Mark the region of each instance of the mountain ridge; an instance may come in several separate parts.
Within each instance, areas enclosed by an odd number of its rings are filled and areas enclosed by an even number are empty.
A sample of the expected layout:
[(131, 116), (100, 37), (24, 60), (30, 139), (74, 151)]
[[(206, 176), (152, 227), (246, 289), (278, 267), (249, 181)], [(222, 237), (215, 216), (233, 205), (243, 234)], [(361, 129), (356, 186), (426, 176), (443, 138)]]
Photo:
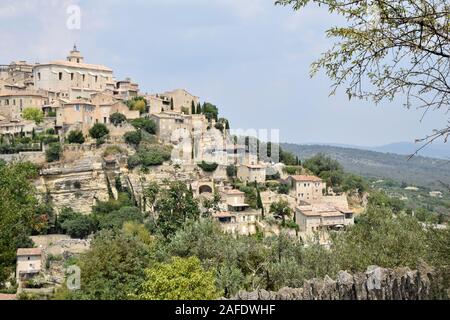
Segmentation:
[(443, 184), (450, 184), (450, 161), (441, 159), (420, 156), (416, 156), (409, 160), (407, 155), (391, 153), (384, 153), (376, 151), (362, 149), (313, 144), (303, 144), (281, 143), (282, 148), (293, 153), (303, 160), (311, 157), (319, 153), (327, 155), (339, 161), (346, 171), (363, 176), (367, 177), (383, 179), (392, 179), (397, 181), (419, 186), (425, 186), (434, 189), (440, 189), (444, 188)]

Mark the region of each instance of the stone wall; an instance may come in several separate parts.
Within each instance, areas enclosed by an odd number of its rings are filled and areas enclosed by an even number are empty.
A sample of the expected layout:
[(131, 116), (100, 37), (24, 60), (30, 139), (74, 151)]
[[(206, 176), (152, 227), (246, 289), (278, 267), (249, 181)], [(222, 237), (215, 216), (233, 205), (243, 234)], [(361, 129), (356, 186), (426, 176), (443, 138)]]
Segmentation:
[(71, 208), (76, 211), (85, 214), (91, 213), (92, 206), (95, 205), (97, 200), (106, 202), (109, 198), (107, 180), (104, 170), (95, 169), (92, 167), (84, 167), (81, 163), (77, 166), (69, 168), (63, 168), (59, 167), (47, 170), (42, 170), (40, 179), (37, 184), (38, 190), (45, 194), (49, 195), (56, 210), (60, 212), (62, 208), (67, 207)]
[(1, 159), (7, 162), (15, 162), (13, 161), (20, 162), (29, 162), (33, 163), (37, 165), (41, 165), (45, 163), (46, 161), (45, 152), (38, 151), (40, 152), (22, 152), (15, 154), (4, 154), (0, 155), (0, 159)]
[(395, 270), (372, 266), (364, 273), (357, 273), (353, 275), (344, 271), (339, 272), (337, 279), (334, 280), (327, 276), (323, 279), (313, 279), (305, 282), (302, 288), (284, 288), (276, 292), (271, 292), (264, 290), (260, 290), (252, 292), (240, 292), (231, 300), (424, 300), (433, 299), (438, 280), (435, 280), (433, 269), (425, 266), (418, 270), (411, 270), (408, 268), (399, 268)]

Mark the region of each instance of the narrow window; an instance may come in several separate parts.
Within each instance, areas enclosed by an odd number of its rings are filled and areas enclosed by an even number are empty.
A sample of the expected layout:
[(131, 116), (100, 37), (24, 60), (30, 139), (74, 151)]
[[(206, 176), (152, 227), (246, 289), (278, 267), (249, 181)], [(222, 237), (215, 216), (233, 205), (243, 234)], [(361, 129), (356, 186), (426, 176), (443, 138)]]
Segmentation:
[(74, 73), (71, 73), (71, 79), (73, 82), (74, 78)]
[(41, 73), (39, 71), (38, 76), (38, 80), (41, 80)]
[(63, 73), (61, 72), (59, 72), (59, 80), (62, 80), (63, 76)]

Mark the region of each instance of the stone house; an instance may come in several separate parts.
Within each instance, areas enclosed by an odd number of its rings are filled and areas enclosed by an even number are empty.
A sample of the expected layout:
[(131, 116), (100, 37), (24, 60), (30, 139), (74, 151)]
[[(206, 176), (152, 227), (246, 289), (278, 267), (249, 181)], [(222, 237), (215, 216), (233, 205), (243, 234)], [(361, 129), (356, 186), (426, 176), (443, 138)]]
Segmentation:
[(352, 211), (324, 204), (318, 204), (316, 205), (306, 205), (297, 207), (295, 214), (295, 219), (300, 228), (300, 232), (305, 232), (307, 233), (341, 229), (346, 226), (354, 224), (354, 217)]
[(250, 182), (265, 183), (266, 179), (266, 167), (265, 165), (255, 164), (244, 164), (237, 167), (237, 177), (242, 181), (246, 182)]
[(0, 135), (13, 137), (16, 136), (22, 135), (27, 136), (31, 136), (34, 130), (38, 129), (34, 121), (22, 120), (16, 120), (12, 121), (2, 120), (4, 121), (0, 121)]
[(22, 114), (25, 109), (33, 107), (41, 109), (50, 102), (47, 94), (45, 92), (41, 91), (28, 90), (24, 91), (10, 90), (4, 90), (0, 92), (0, 115), (1, 115), (10, 120), (16, 120), (22, 118)]
[(36, 89), (40, 89), (59, 94), (63, 93), (63, 96), (72, 99), (76, 99), (80, 97), (89, 98), (92, 93), (104, 91), (109, 91), (113, 92), (115, 88), (115, 82), (113, 78), (113, 70), (101, 65), (88, 64), (84, 62), (84, 58), (75, 46), (65, 61), (60, 60), (34, 66), (33, 71), (34, 85)]
[(44, 264), (44, 256), (43, 252), (41, 248), (32, 248), (30, 249), (18, 249), (17, 252), (16, 277), (18, 283), (23, 280), (29, 279), (35, 276), (40, 273)]
[(199, 97), (193, 95), (188, 92), (184, 89), (176, 89), (172, 91), (168, 91), (158, 95), (160, 97), (161, 97), (167, 101), (169, 101), (169, 109), (170, 107), (170, 101), (174, 100), (173, 101), (173, 107), (174, 107), (172, 111), (181, 112), (182, 108), (184, 107), (188, 109), (190, 114), (191, 112), (191, 106), (193, 101), (195, 103), (194, 104), (197, 108), (197, 105), (200, 101)]
[(130, 78), (126, 78), (125, 80), (118, 81), (116, 82), (116, 86), (113, 92), (114, 92), (114, 96), (124, 100), (129, 100), (139, 95), (139, 85), (136, 83), (132, 82)]
[(56, 128), (65, 133), (75, 129), (81, 130), (87, 136), (91, 127), (98, 122), (106, 125), (110, 125), (110, 117), (112, 114), (117, 112), (125, 115), (127, 119), (136, 119), (140, 117), (139, 111), (135, 111), (129, 110), (128, 106), (122, 102), (115, 99), (111, 96), (103, 93), (99, 93), (92, 96), (90, 100), (85, 99), (72, 101), (64, 103), (57, 110)]
[(326, 183), (321, 179), (315, 176), (301, 175), (288, 176), (288, 178), (283, 182), (291, 187), (291, 195), (297, 198), (299, 204), (303, 202), (307, 202), (308, 203), (321, 201), (326, 192)]

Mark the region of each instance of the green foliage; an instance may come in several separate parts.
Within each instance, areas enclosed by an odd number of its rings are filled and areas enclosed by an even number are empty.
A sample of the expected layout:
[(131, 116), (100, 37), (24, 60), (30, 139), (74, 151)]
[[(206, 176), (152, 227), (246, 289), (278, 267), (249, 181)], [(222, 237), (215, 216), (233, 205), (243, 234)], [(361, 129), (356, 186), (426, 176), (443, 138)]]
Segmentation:
[(206, 118), (210, 121), (214, 119), (214, 120), (218, 121), (218, 116), (219, 112), (217, 106), (207, 102), (205, 102), (202, 107), (202, 114), (204, 114)]
[(183, 226), (188, 220), (199, 218), (200, 212), (197, 200), (194, 199), (192, 194), (184, 183), (176, 181), (177, 182), (170, 182), (168, 189), (161, 190), (155, 204), (155, 209), (158, 213), (157, 230), (163, 237), (167, 239)]
[(246, 186), (242, 185), (238, 187), (240, 191), (245, 193), (245, 199), (246, 203), (252, 208), (256, 210), (258, 206), (257, 201), (257, 191), (255, 187), (251, 186)]
[(356, 192), (360, 194), (360, 195), (367, 191), (368, 190), (368, 186), (366, 181), (361, 177), (353, 174), (346, 174), (344, 178), (342, 183), (342, 187), (343, 191), (348, 192)]
[(99, 228), (103, 230), (104, 229), (121, 229), (125, 222), (143, 223), (143, 216), (139, 209), (135, 207), (121, 207), (120, 209), (106, 213), (101, 214), (97, 213), (95, 216), (98, 221)]
[(298, 165), (298, 158), (292, 153), (284, 150), (280, 148), (280, 162), (281, 162), (288, 166), (294, 166)]
[(128, 158), (128, 167), (131, 169), (141, 165), (145, 168), (147, 167), (161, 165), (166, 161), (168, 161), (171, 159), (171, 155), (172, 147), (168, 145), (148, 144), (143, 145), (142, 143), (138, 150), (137, 154), (133, 155)]
[(56, 143), (60, 141), (59, 137), (56, 135), (51, 135), (45, 134), (47, 135), (41, 135), (38, 137), (39, 141), (40, 141), (45, 145), (49, 145), (53, 143)]
[(78, 130), (75, 130), (70, 132), (67, 138), (68, 143), (73, 144), (82, 144), (86, 141), (82, 132)]
[(284, 200), (280, 200), (280, 201), (272, 203), (270, 207), (270, 212), (274, 214), (274, 216), (277, 216), (282, 218), (282, 225), (285, 226), (286, 224), (286, 216), (288, 217), (292, 214), (292, 210), (290, 207), (288, 202)]
[(65, 234), (69, 235), (73, 238), (85, 238), (96, 231), (97, 229), (96, 223), (91, 216), (84, 215), (80, 213), (76, 212), (69, 208), (64, 208), (61, 213), (58, 219), (60, 225), (61, 231)]
[(338, 187), (342, 185), (343, 179), (344, 174), (343, 169), (339, 162), (323, 154), (319, 154), (304, 161), (303, 166), (310, 171), (315, 175), (318, 176), (327, 182), (327, 185), (331, 187)]
[(138, 131), (128, 132), (124, 135), (125, 142), (136, 147), (141, 143), (142, 139), (142, 134), (140, 130), (136, 130)]
[(19, 163), (7, 164), (0, 161), (0, 288), (14, 270), (14, 266), (16, 255), (16, 249), (21, 248), (32, 247), (32, 243), (28, 236), (29, 236), (34, 228), (36, 209), (38, 202), (36, 198), (36, 190), (30, 182), (30, 179), (36, 178), (38, 174), (37, 168), (30, 163)]
[(198, 165), (203, 171), (208, 172), (213, 172), (218, 168), (218, 164), (216, 163), (208, 163), (204, 161), (200, 162), (202, 163), (198, 163)]
[(131, 121), (131, 123), (136, 129), (143, 130), (147, 132), (152, 135), (156, 133), (156, 124), (153, 120), (145, 118), (139, 118)]
[(234, 165), (228, 165), (226, 169), (226, 171), (228, 178), (235, 178), (237, 175), (237, 167)]
[(59, 161), (62, 153), (62, 148), (60, 143), (58, 142), (54, 142), (56, 143), (51, 143), (46, 151), (46, 161), (48, 162), (52, 162)]
[(105, 157), (113, 155), (123, 154), (127, 154), (127, 151), (119, 146), (115, 145), (110, 145), (108, 146), (107, 146), (103, 154), (104, 158)]
[(219, 298), (221, 294), (215, 285), (215, 280), (214, 271), (207, 271), (203, 269), (199, 259), (195, 257), (183, 258), (174, 257), (170, 263), (157, 264), (151, 268), (145, 270), (145, 280), (137, 296), (138, 299), (145, 300), (210, 300)]
[(141, 165), (142, 163), (141, 157), (137, 154), (136, 154), (128, 157), (127, 161), (127, 165), (129, 169), (133, 169)]
[(122, 125), (120, 124), (124, 123), (127, 119), (125, 115), (118, 112), (114, 113), (110, 116), (110, 122), (115, 126)]
[(41, 109), (32, 107), (30, 108), (26, 108), (23, 112), (23, 113), (22, 117), (27, 120), (33, 121), (37, 124), (39, 124), (43, 121), (44, 115)]
[(376, 265), (391, 268), (403, 266), (408, 266), (414, 269), (422, 259), (426, 259), (428, 244), (426, 238), (426, 232), (416, 219), (406, 215), (394, 215), (390, 209), (386, 207), (380, 207), (371, 205), (365, 214), (360, 217), (357, 224), (348, 231), (344, 233), (337, 234), (333, 242), (337, 263), (341, 269), (355, 271), (364, 271), (369, 265)]
[(96, 123), (89, 131), (90, 136), (93, 138), (98, 140), (105, 137), (105, 136), (109, 134), (109, 131), (105, 125), (100, 123)]
[(146, 112), (147, 110), (147, 102), (145, 98), (143, 97), (135, 97), (132, 99), (127, 101), (126, 103), (129, 109), (135, 111), (139, 111), (141, 114)]
[(383, 209), (383, 208), (387, 208), (391, 210), (392, 210), (393, 213), (397, 214), (401, 212), (401, 211), (405, 209), (405, 203), (401, 200), (397, 198), (389, 197), (385, 192), (379, 191), (372, 191), (369, 197), (369, 205)]
[(145, 275), (143, 270), (149, 266), (150, 260), (149, 248), (138, 237), (126, 234), (124, 232), (102, 231), (96, 235), (95, 239), (92, 241), (91, 248), (86, 254), (82, 255), (77, 264), (81, 269), (81, 290), (75, 292), (70, 294), (69, 298), (73, 299), (92, 300), (124, 300), (129, 299), (131, 295), (136, 293)]

